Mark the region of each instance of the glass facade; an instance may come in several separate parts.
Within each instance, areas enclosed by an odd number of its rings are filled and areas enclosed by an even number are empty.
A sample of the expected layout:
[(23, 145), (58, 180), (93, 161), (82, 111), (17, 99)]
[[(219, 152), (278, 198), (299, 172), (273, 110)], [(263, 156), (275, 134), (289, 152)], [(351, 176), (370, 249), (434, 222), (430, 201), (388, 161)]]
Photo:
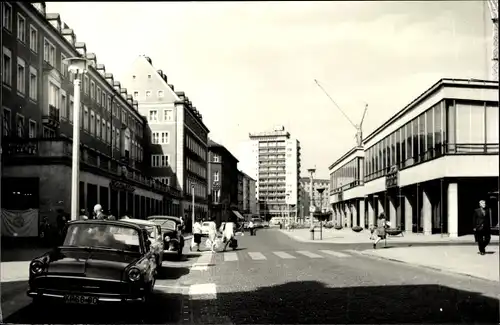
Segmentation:
[(361, 157), (356, 157), (350, 161), (331, 174), (330, 175), (330, 180), (331, 188), (332, 192), (338, 189), (345, 188), (350, 188), (359, 185), (361, 178), (360, 171)]
[(483, 153), (498, 153), (499, 133), (499, 108), (492, 103), (452, 101), (443, 100), (419, 115), (365, 151), (365, 169), (364, 182), (380, 177), (385, 176), (390, 167), (396, 165), (401, 169), (447, 154), (462, 153), (478, 154)]

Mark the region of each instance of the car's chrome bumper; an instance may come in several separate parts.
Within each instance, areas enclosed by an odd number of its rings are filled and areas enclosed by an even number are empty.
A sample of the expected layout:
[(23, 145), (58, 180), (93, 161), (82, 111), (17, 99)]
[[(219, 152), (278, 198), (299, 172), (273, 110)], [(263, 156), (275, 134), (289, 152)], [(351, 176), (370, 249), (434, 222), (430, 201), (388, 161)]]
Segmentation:
[[(71, 294), (95, 297), (101, 303), (112, 303), (135, 302), (145, 302), (145, 296), (134, 296), (115, 294), (107, 294), (85, 293), (80, 293), (76, 292)], [(27, 291), (27, 295), (32, 298), (44, 298), (58, 300), (64, 300), (65, 295), (70, 293), (64, 293), (45, 291), (36, 291), (31, 289)]]

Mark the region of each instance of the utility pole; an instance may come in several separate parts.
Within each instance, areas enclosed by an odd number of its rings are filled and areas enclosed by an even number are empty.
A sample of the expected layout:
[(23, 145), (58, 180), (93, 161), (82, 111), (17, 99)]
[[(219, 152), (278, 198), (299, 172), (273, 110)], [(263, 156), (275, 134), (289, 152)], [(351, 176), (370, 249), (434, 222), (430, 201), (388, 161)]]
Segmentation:
[(310, 168), (312, 169), (308, 169), (308, 171), (310, 175), (310, 187), (309, 191), (310, 199), (310, 205), (309, 203), (310, 209), (310, 229), (313, 240), (314, 238), (314, 209), (313, 188), (313, 186), (314, 174), (316, 170), (315, 168)]

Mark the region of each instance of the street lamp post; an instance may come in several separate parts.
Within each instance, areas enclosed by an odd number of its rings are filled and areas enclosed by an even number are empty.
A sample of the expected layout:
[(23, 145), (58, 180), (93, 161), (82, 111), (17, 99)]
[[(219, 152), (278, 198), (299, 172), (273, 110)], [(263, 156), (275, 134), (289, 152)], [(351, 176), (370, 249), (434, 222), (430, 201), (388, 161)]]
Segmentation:
[(194, 185), (191, 185), (192, 204), (192, 212), (191, 216), (192, 234), (194, 234), (195, 215), (195, 189)]
[[(325, 190), (325, 188), (317, 188), (317, 190), (320, 196), (320, 210), (322, 213), (322, 204), (323, 199), (322, 195)], [(322, 240), (322, 220), (320, 220), (320, 240)]]
[(79, 215), (79, 176), (80, 170), (79, 166), (80, 162), (80, 106), (81, 82), (80, 75), (86, 74), (89, 61), (83, 58), (75, 57), (65, 59), (68, 63), (68, 72), (76, 74), (73, 83), (74, 88), (73, 125), (72, 156), (72, 167), (71, 190), (71, 220), (76, 220)]
[(315, 168), (310, 168), (312, 169), (308, 169), (308, 171), (310, 175), (310, 187), (309, 191), (310, 199), (310, 205), (309, 203), (310, 209), (310, 230), (312, 239), (314, 239), (314, 219), (314, 205), (313, 190), (313, 186), (314, 174), (316, 170)]

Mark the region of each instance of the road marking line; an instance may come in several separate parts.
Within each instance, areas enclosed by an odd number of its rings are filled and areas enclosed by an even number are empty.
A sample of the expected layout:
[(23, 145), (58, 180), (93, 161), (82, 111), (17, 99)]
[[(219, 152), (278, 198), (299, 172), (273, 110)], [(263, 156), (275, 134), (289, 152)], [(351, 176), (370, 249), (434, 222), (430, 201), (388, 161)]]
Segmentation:
[(320, 252), (331, 255), (337, 257), (342, 258), (351, 257), (350, 255), (336, 251), (328, 250), (319, 250)]
[(267, 259), (262, 253), (258, 252), (248, 252), (248, 254), (251, 258), (253, 260), (265, 260)]
[(296, 257), (285, 252), (277, 251), (278, 252), (273, 252), (274, 254), (283, 259), (296, 259)]
[(237, 261), (238, 259), (237, 253), (231, 252), (228, 252), (224, 253), (223, 257), (224, 261)]
[(207, 271), (209, 266), (212, 264), (212, 259), (214, 255), (211, 251), (207, 254), (201, 254), (201, 255), (191, 267), (191, 271)]
[(310, 258), (324, 258), (324, 257), (318, 254), (313, 253), (308, 251), (297, 251), (297, 253), (301, 254)]
[(190, 286), (189, 289), (189, 295), (192, 300), (213, 300), (217, 298), (217, 294), (216, 285), (213, 283), (207, 283), (205, 284), (195, 284)]

